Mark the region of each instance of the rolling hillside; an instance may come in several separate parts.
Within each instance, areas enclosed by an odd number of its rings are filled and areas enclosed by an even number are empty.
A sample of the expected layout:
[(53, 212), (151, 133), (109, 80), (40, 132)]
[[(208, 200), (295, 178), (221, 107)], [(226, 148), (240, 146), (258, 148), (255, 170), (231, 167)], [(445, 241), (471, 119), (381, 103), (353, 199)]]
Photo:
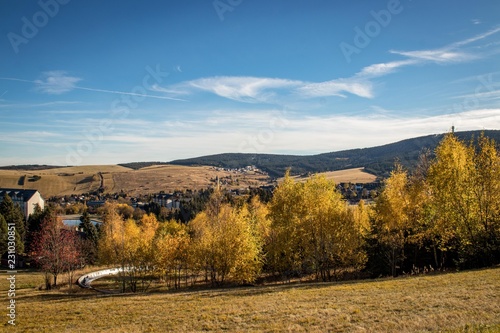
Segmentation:
[(67, 195), (89, 193), (101, 190), (105, 193), (118, 193), (123, 192), (131, 196), (155, 193), (189, 189), (195, 190), (204, 189), (215, 184), (216, 176), (221, 180), (221, 184), (229, 188), (266, 185), (269, 180), (268, 176), (259, 172), (239, 172), (232, 170), (221, 170), (208, 166), (193, 166), (165, 165), (161, 164), (143, 167), (139, 169), (134, 169), (118, 165), (101, 165), (66, 167), (39, 169), (32, 169), (28, 165), (28, 170), (21, 168), (9, 167), (5, 169), (0, 169), (0, 188), (38, 189), (44, 198)]
[[(287, 168), (292, 168), (292, 174), (305, 176), (310, 173), (337, 171), (326, 175), (338, 182), (353, 182), (368, 183), (375, 180), (375, 176), (384, 177), (388, 175), (396, 160), (410, 168), (416, 165), (420, 153), (426, 148), (432, 153), (444, 135), (430, 135), (372, 148), (357, 149), (307, 156), (260, 154), (221, 154), (174, 161), (169, 163), (161, 162), (140, 162), (117, 165), (61, 167), (34, 165), (0, 167), (0, 188), (15, 188), (38, 189), (44, 197), (94, 192), (100, 189), (107, 193), (117, 193), (122, 191), (130, 195), (157, 193), (161, 191), (173, 191), (177, 189), (197, 189), (206, 188), (214, 184), (214, 178), (219, 177), (223, 186), (231, 188), (266, 185), (271, 181), (266, 174), (258, 172), (240, 172), (232, 169), (244, 168), (249, 165), (254, 165), (276, 179), (283, 176)], [(481, 131), (455, 133), (461, 139), (467, 141), (480, 135)], [(500, 144), (500, 130), (484, 131), (485, 135), (494, 139)], [(213, 167), (225, 168), (225, 170)]]
[[(236, 168), (253, 165), (267, 172), (273, 177), (281, 177), (287, 168), (291, 168), (293, 174), (322, 172), (364, 167), (366, 171), (378, 176), (384, 177), (388, 175), (394, 164), (397, 160), (405, 166), (411, 168), (417, 164), (419, 154), (425, 149), (433, 152), (445, 134), (438, 134), (409, 139), (386, 145), (370, 148), (356, 149), (306, 156), (266, 154), (227, 153), (173, 161), (169, 163), (180, 165), (206, 165), (230, 168)], [(457, 132), (456, 135), (462, 140), (467, 141), (480, 136), (482, 131), (468, 131), (466, 132)], [(483, 132), (488, 137), (492, 138), (500, 144), (500, 130), (489, 130)]]

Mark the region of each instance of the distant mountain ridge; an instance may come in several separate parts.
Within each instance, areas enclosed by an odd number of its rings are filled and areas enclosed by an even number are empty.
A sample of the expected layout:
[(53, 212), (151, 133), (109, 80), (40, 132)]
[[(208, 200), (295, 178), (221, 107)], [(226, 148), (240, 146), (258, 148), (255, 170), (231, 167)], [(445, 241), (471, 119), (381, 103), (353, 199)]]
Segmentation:
[[(424, 149), (428, 149), (432, 154), (445, 134), (437, 134), (408, 139), (393, 143), (369, 148), (362, 148), (304, 156), (294, 155), (235, 153), (227, 153), (175, 160), (170, 162), (141, 162), (123, 163), (118, 165), (136, 170), (155, 165), (164, 165), (168, 164), (188, 166), (196, 166), (203, 165), (227, 168), (242, 168), (249, 165), (253, 165), (266, 172), (272, 177), (281, 177), (289, 167), (293, 174), (314, 173), (364, 167), (366, 171), (380, 177), (388, 176), (396, 161), (411, 169), (417, 164), (418, 158)], [(471, 131), (455, 132), (456, 136), (463, 141), (468, 142), (473, 138), (477, 138), (483, 133), (488, 137), (494, 139), (500, 146), (500, 130)], [(64, 167), (60, 166), (37, 165), (28, 165), (6, 166), (0, 168), (4, 170), (33, 171)]]
[[(387, 177), (397, 160), (410, 170), (416, 165), (419, 155), (427, 148), (432, 154), (445, 134), (437, 134), (408, 139), (393, 143), (375, 147), (355, 149), (306, 156), (288, 155), (240, 153), (225, 153), (171, 161), (170, 164), (190, 166), (197, 165), (206, 165), (227, 168), (240, 168), (250, 165), (254, 165), (262, 170), (268, 172), (271, 177), (281, 177), (289, 167), (294, 174), (313, 172), (335, 171), (350, 168), (365, 167), (366, 171), (381, 177)], [(468, 142), (473, 138), (478, 138), (483, 132), (485, 136), (493, 139), (500, 145), (500, 130), (485, 130), (483, 131), (473, 131), (455, 132), (456, 136), (463, 141)]]

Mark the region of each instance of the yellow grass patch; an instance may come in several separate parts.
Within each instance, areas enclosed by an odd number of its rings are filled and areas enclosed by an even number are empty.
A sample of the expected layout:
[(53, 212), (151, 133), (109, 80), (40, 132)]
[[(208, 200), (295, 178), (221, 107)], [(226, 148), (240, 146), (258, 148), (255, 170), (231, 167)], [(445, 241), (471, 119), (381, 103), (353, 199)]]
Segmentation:
[[(20, 289), (16, 300), (18, 317), (16, 328), (8, 327), (9, 332), (153, 332), (242, 331), (299, 332), (303, 331), (326, 332), (416, 332), (440, 331), (498, 332), (500, 325), (500, 268), (475, 271), (394, 279), (332, 283), (311, 283), (175, 292), (155, 292), (146, 294), (109, 296), (88, 293), (66, 294), (62, 291), (46, 292), (30, 288)], [(2, 281), (1, 292), (5, 293), (6, 283)], [(18, 273), (19, 279), (25, 281), (24, 273)]]
[[(366, 172), (363, 168), (354, 168), (350, 169), (326, 172), (314, 174), (326, 177), (326, 179), (333, 180), (336, 184), (343, 183), (371, 183), (376, 181), (376, 176)], [(295, 177), (291, 177), (297, 181), (306, 181), (309, 177), (293, 176)], [(282, 181), (283, 178), (279, 178), (278, 182)]]
[[(232, 180), (231, 184), (222, 187), (237, 188), (243, 188), (249, 186), (258, 186), (267, 184), (268, 177), (256, 172), (243, 173), (232, 171), (222, 171), (206, 166), (198, 166), (194, 167), (171, 165), (158, 165), (136, 170), (116, 165), (105, 165), (101, 166), (81, 166), (31, 171), (0, 170), (0, 187), (6, 188), (35, 189), (39, 190), (43, 197), (47, 198), (51, 196), (60, 195), (80, 194), (98, 190), (101, 185), (101, 176), (103, 176), (105, 192), (112, 193), (123, 191), (130, 195), (157, 193), (161, 191), (170, 192), (176, 190), (192, 189), (197, 190), (214, 185), (213, 181), (217, 176), (222, 179), (226, 178)], [(33, 175), (42, 177), (35, 181), (28, 181)]]

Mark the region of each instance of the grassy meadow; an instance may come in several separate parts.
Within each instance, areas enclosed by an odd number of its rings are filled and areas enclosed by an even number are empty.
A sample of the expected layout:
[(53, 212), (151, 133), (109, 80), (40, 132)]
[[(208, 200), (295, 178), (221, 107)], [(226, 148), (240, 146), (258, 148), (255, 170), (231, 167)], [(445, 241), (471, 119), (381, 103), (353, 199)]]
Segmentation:
[[(377, 180), (376, 176), (365, 171), (364, 168), (350, 168), (352, 169), (347, 169), (335, 171), (324, 172), (318, 174), (325, 177), (326, 179), (335, 181), (336, 184), (343, 183), (371, 183)], [(300, 178), (295, 180), (301, 181)]]
[[(132, 196), (143, 194), (156, 193), (163, 191), (170, 192), (177, 190), (193, 189), (194, 190), (203, 189), (213, 185), (213, 181), (217, 176), (221, 179), (233, 179), (234, 183), (223, 187), (237, 188), (266, 185), (270, 180), (267, 176), (257, 172), (239, 173), (232, 171), (217, 170), (213, 167), (201, 166), (156, 165), (135, 170), (117, 165), (95, 165), (91, 166), (66, 167), (41, 170), (28, 171), (22, 170), (0, 170), (0, 187), (11, 188), (38, 189), (44, 198), (45, 197), (86, 193), (98, 190), (101, 184), (101, 179), (98, 174), (100, 172), (103, 178), (106, 193), (117, 193), (122, 191)], [(328, 179), (332, 179), (336, 182), (369, 183), (375, 181), (377, 177), (364, 171), (364, 167), (321, 173)], [(306, 178), (297, 177), (293, 177), (298, 181), (305, 181)], [(40, 176), (39, 180), (33, 181), (33, 176)]]
[[(215, 289), (168, 291), (155, 286), (146, 294), (103, 295), (91, 291), (77, 289), (70, 293), (67, 286), (51, 292), (37, 290), (43, 282), (43, 274), (35, 272), (18, 272), (17, 277), (16, 309), (17, 317), (15, 328), (6, 324), (6, 317), (2, 315), (4, 323), (0, 323), (0, 331), (17, 332), (182, 332), (213, 331), (255, 332), (259, 331), (278, 332), (430, 332), (500, 332), (500, 267), (482, 270), (401, 278), (330, 283), (298, 283)], [(0, 290), (6, 296), (7, 284), (3, 277)], [(3, 310), (7, 303), (5, 296), (2, 305)]]
[[(41, 170), (28, 171), (22, 170), (0, 170), (0, 187), (6, 188), (37, 189), (45, 197), (86, 193), (98, 190), (101, 185), (101, 179), (98, 173), (100, 172), (103, 178), (105, 193), (115, 193), (123, 191), (130, 195), (157, 193), (161, 191), (170, 192), (176, 190), (192, 189), (194, 190), (206, 188), (214, 184), (213, 179), (217, 178), (231, 178), (239, 181), (230, 188), (266, 185), (269, 181), (268, 176), (253, 172), (244, 174), (231, 171), (216, 170), (212, 167), (202, 166), (157, 165), (136, 170), (116, 165), (89, 166), (66, 167)], [(33, 180), (36, 175), (39, 179)]]

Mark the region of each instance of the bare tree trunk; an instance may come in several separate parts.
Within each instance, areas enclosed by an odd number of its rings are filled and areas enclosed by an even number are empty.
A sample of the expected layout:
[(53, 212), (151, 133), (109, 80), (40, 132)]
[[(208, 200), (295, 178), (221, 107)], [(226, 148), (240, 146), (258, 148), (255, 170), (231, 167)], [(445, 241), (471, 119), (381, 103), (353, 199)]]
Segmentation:
[(46, 272), (45, 275), (45, 286), (46, 290), (50, 290), (52, 289), (51, 286), (52, 288), (50, 281), (50, 276), (48, 272)]

